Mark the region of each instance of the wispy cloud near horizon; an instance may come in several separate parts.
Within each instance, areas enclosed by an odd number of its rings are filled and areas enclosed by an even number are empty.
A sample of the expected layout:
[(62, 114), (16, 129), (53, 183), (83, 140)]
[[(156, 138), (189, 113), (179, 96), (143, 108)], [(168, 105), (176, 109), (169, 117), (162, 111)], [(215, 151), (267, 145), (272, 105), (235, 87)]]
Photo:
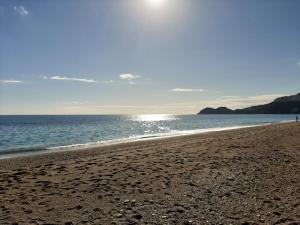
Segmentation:
[(14, 11), (15, 11), (22, 16), (25, 16), (29, 14), (29, 11), (23, 6), (15, 6), (13, 7)]
[(71, 77), (59, 76), (52, 76), (48, 78), (47, 77), (43, 77), (44, 79), (57, 80), (71, 81), (75, 81), (89, 83), (96, 83), (98, 82), (92, 79), (78, 78)]
[(170, 90), (173, 92), (203, 92), (206, 90), (202, 89), (197, 89), (183, 88), (175, 88)]
[(17, 80), (0, 80), (0, 83), (23, 83), (23, 81)]

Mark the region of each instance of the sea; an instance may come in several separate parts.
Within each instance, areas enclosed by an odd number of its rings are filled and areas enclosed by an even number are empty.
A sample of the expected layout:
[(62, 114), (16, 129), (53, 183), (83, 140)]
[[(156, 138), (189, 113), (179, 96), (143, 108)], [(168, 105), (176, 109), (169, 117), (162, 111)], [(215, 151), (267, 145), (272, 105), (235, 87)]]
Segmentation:
[(279, 123), (295, 120), (295, 115), (188, 115), (146, 114), (142, 115), (52, 115), (0, 116), (0, 158), (15, 157), (13, 156), (38, 154), (46, 152), (57, 151), (73, 150), (117, 143), (129, 142), (168, 137), (233, 129)]

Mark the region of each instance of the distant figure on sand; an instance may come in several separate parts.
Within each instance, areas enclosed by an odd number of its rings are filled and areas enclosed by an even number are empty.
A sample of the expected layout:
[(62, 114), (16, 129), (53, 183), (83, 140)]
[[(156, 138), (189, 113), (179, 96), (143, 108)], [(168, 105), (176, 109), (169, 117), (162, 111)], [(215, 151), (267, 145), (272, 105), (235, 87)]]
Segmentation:
[(298, 122), (298, 116), (296, 116), (296, 122)]

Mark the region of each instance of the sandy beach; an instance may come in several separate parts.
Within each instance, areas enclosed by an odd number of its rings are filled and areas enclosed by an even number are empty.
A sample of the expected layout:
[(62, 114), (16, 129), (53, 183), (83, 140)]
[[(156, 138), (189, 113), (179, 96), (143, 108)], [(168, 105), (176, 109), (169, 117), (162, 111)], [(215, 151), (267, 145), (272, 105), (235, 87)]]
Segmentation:
[(300, 123), (287, 123), (266, 126), (162, 139), (114, 145), (90, 149), (14, 158), (0, 160), (0, 224), (100, 224), (186, 224), (284, 224), (295, 225), (300, 223)]

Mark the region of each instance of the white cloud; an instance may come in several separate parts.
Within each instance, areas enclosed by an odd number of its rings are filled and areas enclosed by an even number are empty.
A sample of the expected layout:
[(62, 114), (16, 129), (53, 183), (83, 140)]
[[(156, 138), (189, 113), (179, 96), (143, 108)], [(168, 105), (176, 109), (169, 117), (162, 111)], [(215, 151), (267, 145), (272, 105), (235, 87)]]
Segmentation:
[(0, 80), (0, 83), (23, 83), (23, 81), (17, 80)]
[(18, 13), (23, 16), (25, 16), (29, 14), (28, 10), (24, 8), (26, 7), (22, 6), (14, 6), (13, 9)]
[(173, 88), (175, 89), (171, 89), (171, 91), (176, 92), (202, 92), (205, 90), (203, 89), (196, 89), (182, 88)]
[[(96, 81), (92, 79), (76, 78), (71, 77), (57, 76), (51, 76), (53, 77), (49, 77), (49, 79), (54, 80), (62, 80), (71, 81), (75, 81), (89, 83), (96, 83)], [(45, 79), (47, 79), (47, 77), (42, 77)]]
[(139, 75), (129, 74), (122, 74), (118, 77), (122, 80), (125, 80), (130, 81), (140, 78), (140, 76)]

